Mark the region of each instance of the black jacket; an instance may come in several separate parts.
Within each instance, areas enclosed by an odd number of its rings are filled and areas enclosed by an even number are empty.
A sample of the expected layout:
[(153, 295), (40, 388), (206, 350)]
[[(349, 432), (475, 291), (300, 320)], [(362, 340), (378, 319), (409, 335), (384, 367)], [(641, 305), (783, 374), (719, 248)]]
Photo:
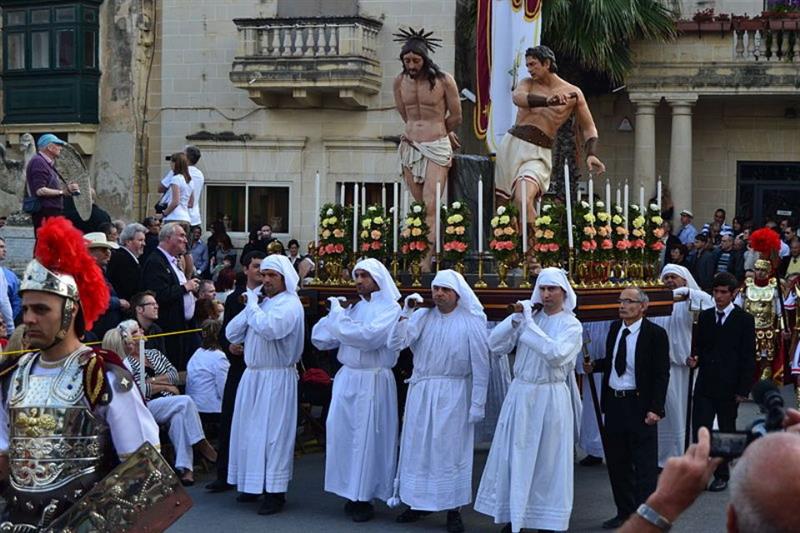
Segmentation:
[[(643, 318), (636, 345), (635, 356), (635, 377), (642, 420), (648, 411), (656, 414), (661, 417), (665, 416), (664, 408), (669, 377), (669, 341), (665, 330), (647, 319)], [(609, 382), (613, 364), (614, 350), (617, 336), (622, 324), (621, 320), (612, 322), (606, 341), (606, 358), (595, 361), (595, 371), (603, 371), (602, 407), (605, 412), (606, 397), (610, 392)]]
[(112, 251), (111, 258), (108, 265), (108, 277), (118, 296), (120, 298), (130, 301), (134, 295), (140, 292), (141, 276), (141, 268), (139, 262), (126, 250), (121, 248)]
[(229, 322), (244, 309), (245, 305), (240, 302), (240, 297), (245, 291), (245, 286), (236, 285), (232, 293), (227, 296), (224, 308), (224, 317), (222, 327), (219, 338), (220, 345), (230, 362), (231, 366), (243, 371), (246, 366), (244, 362), (244, 355), (232, 355), (229, 351), (230, 342), (226, 335), (225, 330)]
[(716, 308), (706, 309), (699, 314), (696, 343), (699, 369), (697, 381), (695, 385), (695, 394), (718, 399), (734, 399), (735, 395), (748, 396), (755, 377), (755, 329), (753, 317), (736, 305), (720, 329), (716, 324)]
[[(141, 287), (155, 292), (157, 301), (159, 305), (159, 317), (156, 323), (166, 332), (181, 331), (187, 328), (187, 323), (184, 317), (183, 297), (186, 292), (164, 254), (157, 247), (148, 257), (142, 267)], [(166, 356), (179, 370), (185, 370), (185, 364), (189, 357), (184, 352), (183, 334), (165, 337)]]

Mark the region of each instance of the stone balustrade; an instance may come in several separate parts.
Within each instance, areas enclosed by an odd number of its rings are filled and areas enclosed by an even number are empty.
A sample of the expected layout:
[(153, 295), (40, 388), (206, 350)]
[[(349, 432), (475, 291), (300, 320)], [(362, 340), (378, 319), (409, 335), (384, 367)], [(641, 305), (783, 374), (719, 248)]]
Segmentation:
[(732, 41), (733, 59), (739, 61), (763, 61), (776, 62), (780, 61), (800, 64), (800, 30), (796, 26), (789, 28), (770, 28), (751, 30), (732, 30)]

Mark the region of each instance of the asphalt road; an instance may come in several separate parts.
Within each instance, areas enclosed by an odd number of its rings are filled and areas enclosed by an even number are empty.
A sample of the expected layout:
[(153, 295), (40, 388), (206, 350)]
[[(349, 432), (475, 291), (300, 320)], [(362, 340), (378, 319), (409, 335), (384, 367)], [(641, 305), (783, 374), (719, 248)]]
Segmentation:
[[(203, 488), (208, 478), (207, 474), (197, 473), (198, 483), (189, 489), (195, 506), (168, 531), (175, 533), (198, 533), (238, 531), (272, 531), (305, 533), (318, 532), (331, 533), (340, 532), (445, 531), (445, 513), (437, 513), (413, 524), (398, 524), (393, 521), (399, 510), (390, 509), (381, 503), (376, 505), (376, 516), (370, 523), (354, 524), (343, 512), (344, 500), (323, 491), (324, 453), (312, 452), (296, 457), (294, 477), (287, 495), (287, 504), (282, 513), (271, 516), (259, 516), (256, 512), (260, 503), (242, 504), (235, 501), (236, 492), (232, 491), (220, 494), (209, 494)], [(581, 532), (602, 531), (600, 524), (615, 514), (611, 491), (605, 466), (583, 467), (575, 465), (575, 498), (569, 531)], [(725, 530), (725, 511), (728, 495), (726, 491), (721, 493), (703, 493), (695, 504), (675, 524), (673, 531), (689, 533), (708, 532), (720, 532)], [(491, 518), (477, 513), (471, 508), (462, 509), (462, 516), (468, 532), (492, 532), (500, 530), (500, 526), (493, 524)], [(756, 417), (757, 409), (751, 402), (740, 407), (739, 425), (742, 429)], [(476, 451), (473, 481), (477, 486), (488, 451)], [(784, 391), (787, 405), (794, 405), (788, 386)]]

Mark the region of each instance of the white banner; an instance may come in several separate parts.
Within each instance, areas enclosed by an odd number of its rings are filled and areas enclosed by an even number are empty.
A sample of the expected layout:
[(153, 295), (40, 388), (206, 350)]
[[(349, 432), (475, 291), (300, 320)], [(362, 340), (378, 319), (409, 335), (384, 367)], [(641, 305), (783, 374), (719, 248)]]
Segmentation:
[(530, 76), (526, 67), (525, 53), (526, 49), (540, 44), (541, 32), (541, 10), (537, 9), (536, 15), (531, 21), (525, 14), (525, 0), (518, 8), (512, 4), (519, 4), (519, 0), (492, 0), (491, 31), (492, 47), (490, 93), (489, 124), (486, 141), (491, 151), (496, 152), (505, 133), (514, 124), (517, 110), (512, 101), (512, 91), (518, 82)]

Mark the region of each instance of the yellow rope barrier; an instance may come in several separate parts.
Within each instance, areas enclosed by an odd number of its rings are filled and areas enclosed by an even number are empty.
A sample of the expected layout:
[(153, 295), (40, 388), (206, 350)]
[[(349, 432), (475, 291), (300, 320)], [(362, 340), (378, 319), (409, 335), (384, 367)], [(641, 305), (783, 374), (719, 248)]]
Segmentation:
[[(142, 339), (147, 340), (155, 338), (193, 333), (202, 331), (201, 327), (187, 330), (168, 332), (164, 332), (147, 336), (139, 337), (135, 337), (132, 339), (137, 341)], [(0, 352), (0, 357), (7, 356), (21, 356), (34, 350), (15, 350), (17, 351)], [(94, 341), (87, 343), (83, 343), (87, 346), (100, 345), (103, 341)]]

